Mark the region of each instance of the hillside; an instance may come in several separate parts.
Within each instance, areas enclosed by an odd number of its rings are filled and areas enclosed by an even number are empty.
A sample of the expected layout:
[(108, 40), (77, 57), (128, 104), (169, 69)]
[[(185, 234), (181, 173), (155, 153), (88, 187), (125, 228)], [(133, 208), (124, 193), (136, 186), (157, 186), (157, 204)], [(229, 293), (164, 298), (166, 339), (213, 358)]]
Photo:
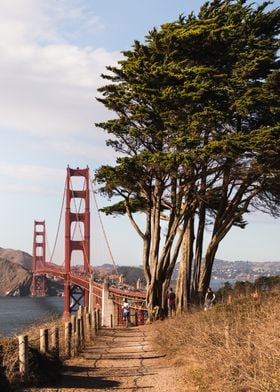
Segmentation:
[(180, 375), (174, 382), (172, 391), (251, 392), (275, 392), (280, 391), (280, 354), (279, 321), (280, 307), (279, 286), (275, 286), (270, 292), (262, 292), (256, 297), (239, 295), (233, 291), (231, 301), (218, 302), (210, 311), (203, 311), (195, 309), (188, 313), (162, 321), (155, 322), (154, 327), (158, 330), (157, 341), (166, 355), (170, 367), (176, 368)]
[(0, 257), (0, 295), (28, 295), (31, 282), (31, 275), (29, 271), (21, 264), (14, 261)]
[[(7, 291), (11, 295), (15, 292), (21, 295), (29, 295), (30, 290), (31, 276), (30, 272), (32, 265), (32, 256), (26, 252), (19, 250), (8, 249), (0, 248), (0, 295), (6, 295)], [(242, 261), (226, 261), (217, 259), (214, 264), (211, 285), (215, 289), (219, 288), (226, 282), (234, 283), (236, 281), (253, 281), (261, 276), (267, 276), (280, 275), (280, 262), (264, 262)], [(118, 273), (124, 276), (124, 282), (130, 285), (134, 285), (140, 277), (143, 284), (145, 283), (143, 268), (130, 266), (117, 266)], [(117, 281), (118, 277), (112, 264), (104, 264), (100, 266), (93, 266), (94, 276), (97, 280), (103, 281), (105, 277), (111, 281)], [(56, 295), (58, 291), (64, 290), (61, 282), (47, 279), (48, 291), (49, 295)], [(175, 268), (172, 279), (176, 280), (178, 269), (178, 264)]]
[(3, 259), (20, 265), (25, 268), (29, 270), (31, 270), (32, 266), (32, 256), (29, 254), (25, 252), (20, 250), (8, 249), (0, 248), (0, 259)]
[[(11, 296), (15, 295), (24, 296), (30, 295), (30, 288), (32, 276), (31, 277), (32, 260), (32, 256), (25, 252), (20, 250), (6, 249), (0, 248), (0, 296), (11, 295)], [(49, 295), (57, 295), (57, 291), (58, 292), (63, 290), (63, 285), (61, 282), (52, 280), (53, 279), (47, 279), (47, 290)]]
[[(32, 256), (24, 251), (18, 250), (0, 248), (0, 296), (9, 295), (30, 295)], [(142, 268), (136, 267), (120, 266), (118, 269), (118, 273), (123, 275), (126, 283), (134, 285), (139, 277), (144, 283), (144, 276)], [(94, 272), (96, 277), (102, 280), (104, 277), (116, 280), (117, 278), (113, 265), (108, 264), (94, 267)], [(57, 292), (63, 291), (63, 285), (61, 282), (52, 280), (47, 278), (48, 295), (57, 295)]]
[[(259, 276), (273, 276), (280, 275), (280, 261), (273, 261), (275, 262), (268, 261), (264, 262), (244, 261), (240, 260), (236, 261), (230, 261), (215, 259), (212, 272), (212, 277), (211, 284), (215, 289), (227, 282), (233, 283), (237, 281), (252, 281), (256, 280)], [(172, 278), (174, 280), (176, 280), (178, 273), (179, 264), (177, 264), (174, 270)]]
[[(117, 266), (117, 271), (119, 275), (123, 275), (124, 279), (124, 282), (130, 285), (135, 285), (135, 284), (139, 278), (140, 278), (143, 283), (145, 282), (144, 273), (143, 269), (141, 267), (125, 266)], [(116, 270), (114, 266), (111, 264), (104, 264), (100, 266), (95, 266), (93, 267), (94, 277), (97, 281), (98, 279), (102, 280), (106, 278), (110, 281), (117, 281), (118, 279), (118, 275), (116, 274)]]

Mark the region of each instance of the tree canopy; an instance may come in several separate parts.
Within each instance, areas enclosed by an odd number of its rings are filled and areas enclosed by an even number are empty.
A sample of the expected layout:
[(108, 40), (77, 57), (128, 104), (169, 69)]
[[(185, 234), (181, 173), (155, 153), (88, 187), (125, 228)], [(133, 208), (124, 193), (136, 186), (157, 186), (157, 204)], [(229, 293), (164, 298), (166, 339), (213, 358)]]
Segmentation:
[[(115, 166), (101, 166), (96, 173), (96, 179), (100, 186), (100, 192), (110, 197), (118, 196), (120, 201), (104, 209), (105, 213), (127, 214), (134, 228), (143, 240), (143, 262), (147, 287), (147, 301), (150, 309), (157, 305), (165, 308), (166, 292), (176, 262), (180, 259), (180, 269), (177, 284), (178, 309), (184, 309), (202, 293), (209, 285), (214, 258), (220, 243), (233, 225), (245, 228), (244, 214), (256, 208), (279, 217), (280, 211), (280, 117), (279, 100), (280, 82), (278, 53), (279, 45), (280, 9), (267, 10), (268, 2), (256, 6), (244, 0), (214, 0), (203, 4), (198, 15), (179, 16), (178, 20), (162, 25), (159, 30), (154, 29), (148, 33), (144, 43), (135, 41), (131, 50), (123, 52), (123, 58), (116, 67), (108, 66), (108, 74), (102, 75), (106, 83), (99, 91), (102, 95), (97, 99), (114, 113), (114, 118), (97, 125), (110, 135), (107, 144), (119, 154)], [(142, 213), (146, 218), (144, 228), (140, 227), (134, 217), (134, 213)], [(212, 231), (210, 241), (205, 245), (205, 228)]]

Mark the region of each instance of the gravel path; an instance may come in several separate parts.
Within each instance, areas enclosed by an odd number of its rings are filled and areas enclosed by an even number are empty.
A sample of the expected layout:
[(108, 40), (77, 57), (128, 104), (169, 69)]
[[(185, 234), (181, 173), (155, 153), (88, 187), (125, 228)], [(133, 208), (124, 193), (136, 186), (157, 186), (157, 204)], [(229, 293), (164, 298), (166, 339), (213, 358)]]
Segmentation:
[(67, 392), (104, 391), (141, 392), (148, 391), (171, 392), (189, 390), (175, 385), (178, 375), (173, 367), (169, 366), (168, 362), (164, 355), (157, 350), (154, 343), (154, 334), (152, 326), (148, 325), (139, 327), (116, 329), (102, 329), (96, 337), (93, 343), (87, 345), (83, 352), (76, 358), (67, 361), (63, 377), (58, 386), (49, 386), (46, 388), (34, 388), (26, 390), (26, 392)]

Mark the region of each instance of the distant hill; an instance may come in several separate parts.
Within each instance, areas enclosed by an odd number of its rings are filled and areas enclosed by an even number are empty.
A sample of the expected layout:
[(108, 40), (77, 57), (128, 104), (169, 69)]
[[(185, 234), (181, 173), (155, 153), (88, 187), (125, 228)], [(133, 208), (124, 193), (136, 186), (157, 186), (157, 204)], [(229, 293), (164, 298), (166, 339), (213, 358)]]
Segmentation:
[(31, 270), (32, 266), (32, 256), (29, 254), (25, 252), (20, 250), (8, 249), (0, 248), (0, 259), (4, 259), (14, 263), (19, 264), (25, 268), (29, 270)]
[[(30, 295), (30, 289), (32, 278), (31, 272), (32, 266), (32, 256), (26, 252), (20, 250), (6, 249), (0, 248), (0, 296), (10, 295), (11, 296), (15, 295), (26, 296)], [(47, 288), (49, 295), (56, 295), (58, 291), (63, 291), (63, 282), (55, 281), (51, 279), (47, 279)]]
[[(32, 256), (26, 252), (19, 250), (8, 249), (0, 248), (0, 296), (9, 294), (29, 295), (30, 291), (32, 260)], [(213, 267), (212, 282), (218, 282), (221, 284), (226, 281), (230, 282), (250, 280), (251, 282), (260, 276), (267, 276), (280, 275), (280, 262), (227, 261), (216, 259)], [(124, 276), (125, 282), (133, 286), (139, 278), (145, 283), (143, 268), (131, 266), (117, 266), (118, 273)], [(94, 277), (102, 279), (105, 277), (114, 280), (118, 279), (114, 266), (108, 263), (101, 266), (93, 266)], [(57, 291), (63, 291), (63, 282), (47, 279), (48, 294), (52, 295), (56, 295)], [(172, 280), (176, 280), (178, 269), (178, 263), (173, 272)]]
[[(125, 266), (117, 266), (117, 270), (119, 275), (123, 275), (124, 277), (125, 282), (131, 285), (135, 284), (139, 278), (141, 279), (144, 284), (145, 281), (143, 269), (139, 267)], [(94, 272), (94, 276), (98, 278), (102, 279), (105, 277), (113, 280), (117, 280), (117, 275), (114, 266), (110, 264), (104, 264), (100, 266), (94, 266), (93, 270)]]
[(125, 275), (124, 276), (127, 283), (132, 284), (136, 283), (139, 278), (143, 281), (141, 282), (145, 282), (144, 272), (142, 268), (137, 267), (121, 266), (122, 267), (118, 267), (118, 270), (119, 274)]
[(28, 295), (31, 282), (31, 275), (30, 271), (32, 259), (32, 257), (26, 253), (18, 250), (6, 249), (0, 248), (0, 295)]
[(263, 262), (245, 261), (241, 260), (233, 261), (228, 261), (216, 259), (213, 268), (212, 279), (228, 280), (239, 281), (253, 281), (261, 276), (271, 276), (280, 275), (280, 261), (271, 262), (269, 261)]
[[(212, 272), (211, 281), (211, 287), (216, 289), (224, 285), (225, 281), (233, 284), (238, 281), (249, 281), (253, 282), (258, 278), (262, 276), (267, 276), (267, 277), (280, 275), (280, 261), (273, 261), (259, 262), (239, 260), (235, 261), (228, 261), (219, 259), (215, 259)], [(178, 263), (175, 267), (172, 277), (173, 282), (177, 279), (179, 265)]]
[[(26, 252), (19, 250), (0, 248), (0, 296), (9, 295), (29, 295), (30, 293), (32, 260), (32, 256)], [(123, 275), (126, 283), (133, 284), (140, 278), (144, 283), (144, 276), (143, 269), (138, 267), (118, 266), (118, 273)], [(111, 264), (104, 264), (103, 266), (94, 266), (94, 274), (102, 279), (106, 277), (117, 279), (117, 277), (114, 266)], [(63, 291), (63, 285), (60, 281), (56, 281), (47, 278), (48, 295), (56, 295), (57, 291)], [(76, 266), (77, 270), (82, 266)]]

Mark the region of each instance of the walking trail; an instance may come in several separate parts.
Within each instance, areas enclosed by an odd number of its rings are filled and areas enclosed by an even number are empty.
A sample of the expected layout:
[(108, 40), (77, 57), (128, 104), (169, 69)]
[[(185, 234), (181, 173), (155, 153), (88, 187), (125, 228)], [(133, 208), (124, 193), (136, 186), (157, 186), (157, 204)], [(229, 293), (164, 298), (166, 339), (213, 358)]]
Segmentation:
[(69, 391), (73, 392), (100, 391), (144, 392), (148, 391), (159, 392), (178, 392), (191, 390), (183, 387), (176, 386), (178, 378), (178, 369), (170, 365), (167, 359), (155, 344), (156, 334), (151, 324), (139, 327), (112, 329), (102, 329), (92, 343), (88, 344), (81, 354), (77, 357), (67, 361), (62, 378), (58, 385), (38, 388), (25, 389), (29, 392), (64, 392)]

